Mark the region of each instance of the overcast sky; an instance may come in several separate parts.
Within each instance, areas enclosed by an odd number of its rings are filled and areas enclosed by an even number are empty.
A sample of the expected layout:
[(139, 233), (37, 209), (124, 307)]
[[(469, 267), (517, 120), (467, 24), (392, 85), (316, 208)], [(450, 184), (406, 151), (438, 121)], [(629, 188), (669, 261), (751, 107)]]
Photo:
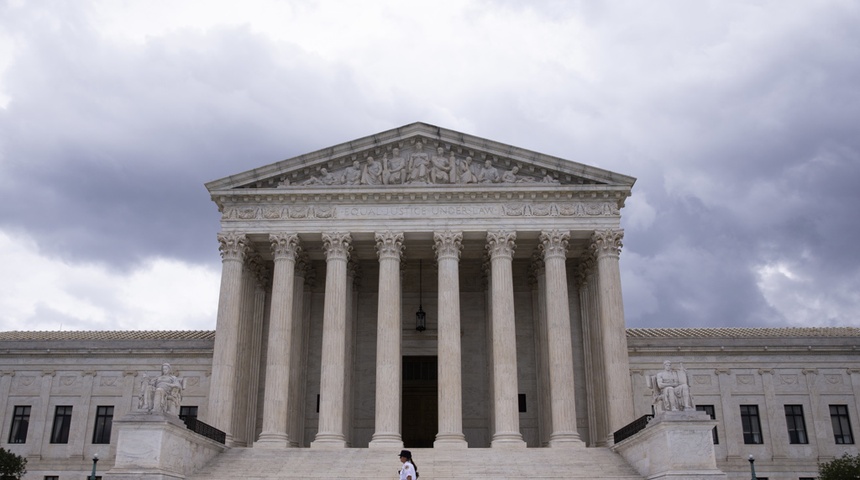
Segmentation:
[(221, 264), (215, 239), (220, 218), (204, 187), (205, 182), (418, 121), (565, 158), (639, 178), (622, 214), (625, 233), (621, 264), (628, 327), (811, 326), (860, 325), (860, 66), (860, 1), (840, 1), (438, 1), (215, 2), (211, 1), (0, 1), (0, 330), (162, 329), (214, 329)]

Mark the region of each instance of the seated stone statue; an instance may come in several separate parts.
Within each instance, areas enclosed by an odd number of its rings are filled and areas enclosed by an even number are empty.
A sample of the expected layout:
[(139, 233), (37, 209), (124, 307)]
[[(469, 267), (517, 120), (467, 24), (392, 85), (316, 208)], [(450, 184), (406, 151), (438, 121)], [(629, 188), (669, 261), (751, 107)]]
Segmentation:
[(676, 370), (672, 369), (670, 360), (663, 361), (664, 369), (656, 375), (648, 377), (648, 383), (654, 394), (654, 403), (661, 407), (663, 411), (677, 411), (681, 410), (686, 411), (695, 410), (695, 406), (689, 388), (686, 371), (682, 365), (680, 370)]
[(181, 392), (185, 387), (185, 379), (176, 376), (172, 374), (170, 364), (164, 363), (161, 370), (161, 375), (154, 377), (148, 377), (145, 373), (141, 382), (141, 393), (138, 408), (146, 411), (149, 413), (155, 412), (177, 415), (181, 404), (182, 396)]

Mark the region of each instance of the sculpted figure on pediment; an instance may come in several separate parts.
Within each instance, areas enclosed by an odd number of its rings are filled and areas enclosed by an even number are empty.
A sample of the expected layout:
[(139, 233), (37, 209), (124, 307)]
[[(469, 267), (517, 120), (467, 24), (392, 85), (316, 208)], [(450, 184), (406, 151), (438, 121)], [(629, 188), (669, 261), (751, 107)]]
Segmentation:
[(362, 173), (360, 162), (356, 160), (353, 164), (345, 169), (344, 174), (344, 183), (348, 185), (358, 185), (361, 183)]
[(383, 168), (381, 163), (372, 157), (368, 157), (367, 162), (362, 173), (361, 184), (368, 185), (380, 185), (383, 183), (382, 178)]
[(416, 144), (415, 151), (410, 155), (408, 181), (410, 183), (428, 183), (429, 177), (429, 173), (430, 159), (427, 153), (423, 151), (423, 143), (419, 141)]
[(515, 166), (509, 171), (507, 171), (502, 174), (501, 181), (504, 183), (516, 183), (523, 180), (523, 179), (518, 178), (517, 174), (519, 171), (519, 167)]
[(401, 156), (399, 148), (395, 147), (392, 150), (392, 154), (391, 159), (387, 158), (387, 153), (383, 158), (383, 183), (386, 185), (404, 184), (406, 180), (406, 160)]
[(320, 171), (321, 177), (312, 176), (308, 179), (303, 182), (302, 185), (336, 185), (342, 183), (340, 178), (331, 173), (325, 168), (321, 168)]
[(437, 153), (431, 159), (432, 168), (431, 169), (431, 181), (435, 184), (443, 184), (450, 183), (452, 169), (452, 165), (444, 155), (444, 147), (437, 147)]
[(492, 166), (492, 162), (490, 160), (486, 160), (483, 167), (480, 170), (477, 176), (478, 181), (481, 183), (498, 183), (501, 181), (501, 177), (497, 169)]
[(457, 183), (463, 184), (478, 183), (478, 178), (472, 170), (472, 161), (473, 161), (471, 156), (467, 156), (464, 160), (457, 162)]

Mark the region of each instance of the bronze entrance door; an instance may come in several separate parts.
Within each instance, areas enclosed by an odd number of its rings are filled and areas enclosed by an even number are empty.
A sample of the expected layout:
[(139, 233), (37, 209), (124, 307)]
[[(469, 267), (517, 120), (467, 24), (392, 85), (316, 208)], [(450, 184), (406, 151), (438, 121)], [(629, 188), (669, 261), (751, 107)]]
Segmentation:
[(437, 366), (437, 356), (403, 356), (402, 430), (402, 438), (406, 448), (432, 448), (438, 428)]

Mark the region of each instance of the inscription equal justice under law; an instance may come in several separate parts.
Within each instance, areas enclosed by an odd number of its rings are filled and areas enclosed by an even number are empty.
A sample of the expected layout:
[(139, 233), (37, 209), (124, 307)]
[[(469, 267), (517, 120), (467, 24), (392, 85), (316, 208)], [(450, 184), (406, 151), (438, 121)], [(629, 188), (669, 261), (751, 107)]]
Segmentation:
[(361, 206), (347, 207), (340, 209), (344, 217), (442, 217), (447, 216), (464, 217), (487, 216), (496, 216), (500, 214), (502, 210), (497, 206), (485, 205), (434, 206), (371, 206), (365, 207)]

